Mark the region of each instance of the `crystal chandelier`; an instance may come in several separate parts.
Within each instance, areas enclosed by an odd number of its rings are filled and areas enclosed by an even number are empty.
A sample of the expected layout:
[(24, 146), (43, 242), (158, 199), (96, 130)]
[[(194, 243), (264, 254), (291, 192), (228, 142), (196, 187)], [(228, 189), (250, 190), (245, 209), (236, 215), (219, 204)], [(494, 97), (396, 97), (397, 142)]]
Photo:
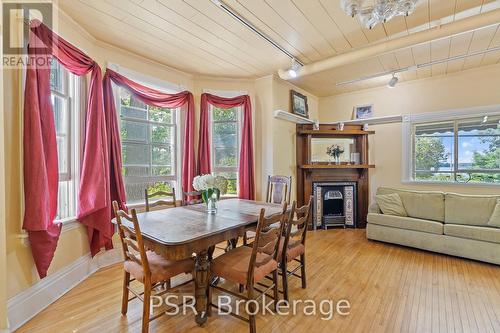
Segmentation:
[(346, 14), (353, 17), (357, 16), (361, 24), (365, 27), (371, 29), (378, 23), (384, 23), (396, 16), (409, 15), (415, 10), (418, 0), (341, 0), (341, 6)]

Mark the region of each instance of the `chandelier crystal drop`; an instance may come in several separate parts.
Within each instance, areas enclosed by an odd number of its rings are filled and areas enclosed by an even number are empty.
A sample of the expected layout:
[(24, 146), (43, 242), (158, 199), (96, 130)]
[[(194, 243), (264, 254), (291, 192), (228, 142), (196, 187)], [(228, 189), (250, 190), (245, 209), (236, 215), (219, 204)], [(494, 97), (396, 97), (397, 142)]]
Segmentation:
[(377, 24), (386, 22), (397, 16), (408, 16), (415, 10), (418, 0), (341, 0), (341, 6), (344, 12), (351, 17), (357, 17), (361, 24), (365, 27), (371, 29)]

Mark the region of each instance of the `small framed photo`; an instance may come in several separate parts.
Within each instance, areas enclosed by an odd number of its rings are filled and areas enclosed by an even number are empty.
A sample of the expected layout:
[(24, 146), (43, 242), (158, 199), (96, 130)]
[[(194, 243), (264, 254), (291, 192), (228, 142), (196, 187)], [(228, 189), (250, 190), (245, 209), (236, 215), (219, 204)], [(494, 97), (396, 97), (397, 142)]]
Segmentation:
[(290, 91), (291, 103), (291, 112), (295, 114), (303, 117), (308, 118), (308, 109), (307, 96), (303, 95), (296, 91), (292, 90)]
[(353, 119), (363, 119), (372, 118), (373, 116), (373, 105), (371, 104), (369, 105), (365, 105), (355, 106), (353, 110)]

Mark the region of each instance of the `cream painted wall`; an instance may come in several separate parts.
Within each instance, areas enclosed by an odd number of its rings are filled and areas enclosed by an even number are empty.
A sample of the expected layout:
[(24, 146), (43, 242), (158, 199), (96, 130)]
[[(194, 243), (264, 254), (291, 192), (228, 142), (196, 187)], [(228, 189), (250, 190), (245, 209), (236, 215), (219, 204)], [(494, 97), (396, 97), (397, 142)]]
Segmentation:
[[(8, 325), (7, 310), (7, 268), (6, 251), (7, 247), (6, 240), (6, 227), (5, 202), (6, 198), (5, 193), (5, 187), (0, 186), (0, 332), (7, 329)], [(0, 184), (5, 184), (5, 137), (0, 134)], [(3, 74), (0, 77), (0, 101), (2, 101), (0, 108), (0, 127), (2, 134), (5, 129), (4, 115), (5, 109), (3, 103), (4, 99), (3, 86)], [(0, 35), (0, 54), (3, 55), (3, 41)], [(2, 8), (0, 8), (0, 16), (2, 16)], [(3, 72), (3, 65), (0, 65), (2, 70)]]
[[(292, 191), (292, 201), (296, 198), (296, 142), (296, 124), (272, 117), (272, 124), (271, 128), (273, 136), (273, 151), (274, 161), (272, 174), (283, 175), (287, 176), (291, 175), (293, 180)], [(273, 76), (273, 107), (272, 112), (278, 109), (291, 112), (290, 107), (290, 90), (293, 89), (307, 96), (309, 115), (310, 119), (319, 119), (318, 102), (318, 98), (308, 92), (293, 85), (288, 82)]]
[(257, 102), (258, 107), (261, 111), (259, 118), (259, 134), (262, 141), (260, 153), (262, 174), (262, 178), (256, 178), (257, 183), (260, 183), (263, 196), (266, 189), (268, 175), (279, 175), (292, 176), (293, 183), (292, 188), (292, 200), (295, 200), (296, 184), (296, 124), (290, 122), (274, 118), (274, 110), (290, 111), (290, 90), (295, 90), (307, 96), (309, 108), (309, 117), (312, 119), (318, 119), (319, 115), (318, 108), (318, 98), (306, 91), (297, 87), (290, 83), (282, 80), (274, 75), (270, 75), (256, 80)]
[[(246, 91), (251, 97), (254, 108), (254, 138), (255, 172), (257, 199), (262, 199), (266, 175), (279, 173), (295, 175), (295, 139), (292, 135), (296, 125), (273, 119), (274, 108), (288, 110), (289, 98), (288, 91), (292, 86), (274, 77), (265, 78), (260, 80), (245, 80), (199, 77), (171, 68), (97, 41), (62, 12), (59, 18), (57, 33), (79, 47), (98, 62), (103, 70), (109, 62), (161, 80), (180, 85), (193, 92), (196, 106), (196, 127), (198, 127), (199, 99), (204, 89), (221, 90)], [(21, 229), (23, 216), (22, 165), (22, 95), (21, 71), (7, 70), (3, 72), (4, 86), (5, 129), (3, 137), (6, 143), (5, 154), (6, 227), (6, 258), (8, 270), (7, 281), (7, 299), (12, 297), (39, 281), (33, 262), (30, 248)], [(48, 272), (49, 276), (88, 253), (89, 249), (86, 231), (80, 224), (75, 228), (64, 227), (54, 258)], [(309, 96), (311, 114), (317, 114), (317, 98), (304, 91), (296, 89)], [(0, 266), (2, 259), (0, 250)]]
[[(351, 119), (352, 110), (355, 105), (374, 104), (374, 116), (384, 116), (404, 114), (415, 114), (453, 109), (500, 104), (500, 65), (494, 65), (438, 77), (425, 79), (398, 84), (396, 88), (390, 89), (383, 87), (328, 97), (320, 98), (319, 105), (320, 122), (333, 122), (341, 120)], [(463, 193), (485, 193), (500, 194), (500, 187), (496, 186), (448, 185), (436, 185), (402, 184), (401, 179), (402, 139), (401, 124), (387, 124), (383, 125), (370, 126), (377, 133), (370, 137), (370, 161), (376, 165), (375, 169), (370, 170), (370, 188), (372, 197), (379, 186), (389, 186), (425, 190), (436, 190)]]

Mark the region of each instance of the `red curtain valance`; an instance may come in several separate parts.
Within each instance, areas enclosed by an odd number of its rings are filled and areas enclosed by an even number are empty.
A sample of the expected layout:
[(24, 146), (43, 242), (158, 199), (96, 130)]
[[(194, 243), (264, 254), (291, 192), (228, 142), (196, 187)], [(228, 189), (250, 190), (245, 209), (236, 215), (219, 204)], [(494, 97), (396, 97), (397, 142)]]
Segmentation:
[[(109, 205), (109, 191), (107, 161), (107, 144), (100, 68), (96, 62), (81, 51), (59, 36), (38, 20), (33, 20), (30, 24), (28, 52), (32, 60), (27, 69), (25, 92), (24, 115), (24, 180), (25, 210), (23, 229), (27, 230), (36, 267), (41, 278), (45, 276), (54, 254), (62, 226), (54, 223), (57, 211), (58, 181), (58, 167), (56, 134), (50, 94), (50, 58), (55, 57), (66, 69), (79, 76), (91, 73), (86, 119), (85, 141), (78, 199), (78, 217), (83, 223), (89, 215)], [(108, 215), (105, 221), (94, 221), (89, 225), (89, 235), (91, 239), (94, 228), (104, 222), (111, 223)]]
[[(194, 100), (191, 92), (185, 91), (175, 94), (169, 94), (147, 87), (135, 82), (120, 74), (108, 68), (106, 72), (104, 80), (105, 102), (105, 107), (108, 113), (116, 114), (116, 110), (112, 92), (111, 81), (118, 85), (126, 88), (137, 98), (146, 104), (159, 107), (174, 108), (181, 107), (187, 105), (187, 112), (185, 118), (185, 123), (183, 137), (182, 170), (182, 186), (184, 191), (193, 191), (192, 182), (196, 172), (194, 152)], [(121, 169), (121, 158), (119, 165)]]
[(230, 108), (243, 106), (243, 124), (242, 128), (241, 141), (239, 165), (239, 196), (240, 198), (253, 200), (255, 198), (253, 156), (252, 113), (251, 101), (249, 95), (243, 95), (232, 98), (226, 98), (206, 93), (201, 95), (200, 120), (200, 128), (198, 157), (200, 174), (206, 174), (211, 172), (209, 132), (208, 107), (209, 104), (219, 108)]

